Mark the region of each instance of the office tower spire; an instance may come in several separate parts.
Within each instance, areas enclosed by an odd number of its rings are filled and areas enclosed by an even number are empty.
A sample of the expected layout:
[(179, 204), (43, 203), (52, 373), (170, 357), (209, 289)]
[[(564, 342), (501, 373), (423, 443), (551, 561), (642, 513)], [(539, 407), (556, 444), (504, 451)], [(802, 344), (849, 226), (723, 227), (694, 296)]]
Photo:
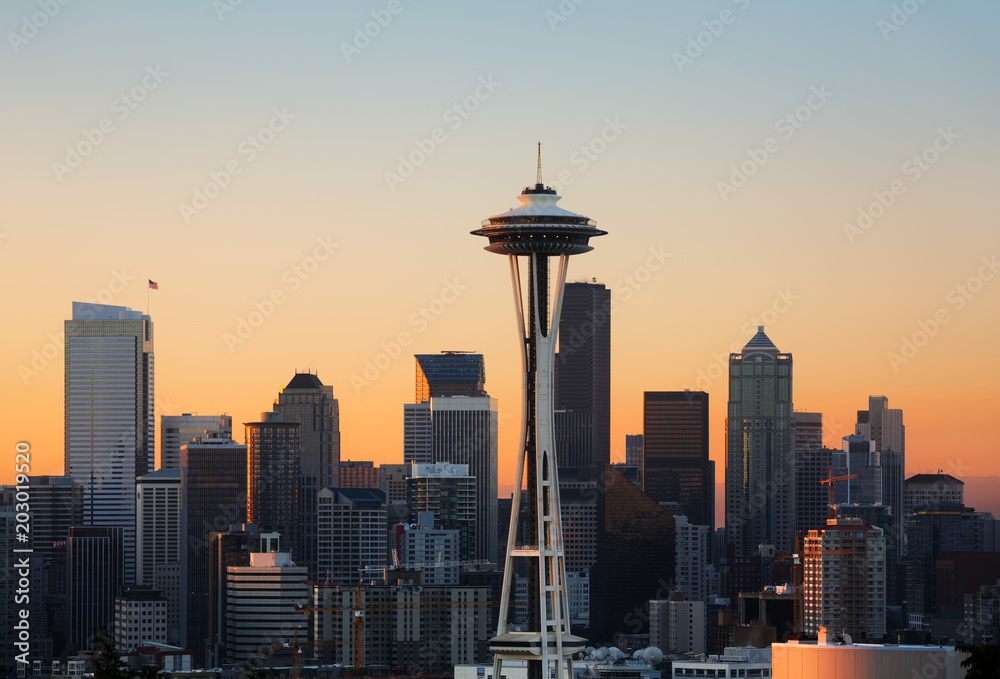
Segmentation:
[(726, 540), (734, 547), (736, 556), (751, 556), (757, 553), (761, 545), (771, 545), (783, 554), (790, 554), (793, 547), (795, 519), (794, 486), (794, 420), (792, 398), (792, 354), (781, 353), (759, 325), (758, 331), (739, 353), (730, 354), (729, 367), (730, 385), (726, 427)]
[[(556, 679), (572, 679), (572, 656), (583, 650), (585, 640), (570, 634), (569, 616), (553, 421), (553, 376), (556, 343), (569, 255), (590, 251), (589, 239), (607, 233), (596, 228), (595, 221), (555, 206), (560, 197), (539, 181), (519, 195), (520, 207), (484, 220), (481, 228), (471, 233), (489, 238), (488, 251), (508, 256), (514, 293), (523, 368), (522, 427), (497, 636), (490, 643), (495, 658), (494, 677), (500, 677), (503, 659), (524, 659), (528, 661), (528, 679), (547, 679), (554, 670)], [(528, 558), (528, 631), (512, 632), (507, 630), (514, 557)], [(527, 487), (527, 520), (524, 546), (515, 545), (523, 482)], [(558, 270), (552, 282), (549, 275), (549, 257), (558, 257)], [(527, 281), (522, 281), (519, 263), (521, 256), (528, 259)], [(527, 286), (527, 300), (522, 292)]]
[(118, 526), (123, 528), (124, 584), (135, 583), (135, 498), (136, 478), (154, 470), (155, 433), (153, 375), (153, 325), (149, 316), (122, 306), (73, 302), (72, 320), (65, 321), (65, 418), (64, 429), (65, 473), (83, 486), (83, 524), (87, 526)]

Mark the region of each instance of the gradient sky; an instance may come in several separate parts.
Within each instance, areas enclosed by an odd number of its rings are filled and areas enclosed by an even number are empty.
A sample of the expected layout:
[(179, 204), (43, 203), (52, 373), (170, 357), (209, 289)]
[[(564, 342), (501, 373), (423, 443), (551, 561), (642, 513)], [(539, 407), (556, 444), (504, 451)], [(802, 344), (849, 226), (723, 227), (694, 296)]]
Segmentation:
[[(0, 159), (0, 270), (5, 290), (0, 442), (6, 451), (0, 481), (12, 479), (15, 442), (31, 442), (33, 473), (62, 473), (63, 353), (59, 336), (75, 299), (146, 308), (148, 278), (160, 283), (149, 299), (155, 332), (157, 414), (228, 412), (239, 422), (256, 419), (297, 370), (315, 370), (340, 398), (343, 459), (401, 460), (403, 403), (413, 399), (413, 354), (455, 349), (485, 353), (488, 389), (501, 407), (501, 483), (513, 480), (521, 380), (507, 264), (469, 233), (482, 219), (516, 205), (515, 195), (534, 178), (535, 141), (542, 140), (546, 182), (558, 182), (565, 208), (591, 216), (610, 234), (571, 262), (570, 280), (594, 277), (614, 288), (612, 428), (613, 460), (624, 458), (624, 435), (642, 431), (642, 391), (705, 388), (711, 395), (711, 452), (723, 476), (726, 385), (719, 367), (763, 322), (777, 347), (794, 355), (796, 409), (824, 412), (829, 446), (853, 430), (854, 413), (877, 393), (905, 412), (908, 474), (938, 468), (962, 476), (1000, 473), (996, 425), (1000, 403), (1000, 235), (997, 200), (1000, 148), (1000, 4), (849, 0), (838, 3), (523, 1), (481, 3), (216, 1), (53, 3), (48, 18), (43, 1), (11, 0), (0, 6)], [(226, 185), (195, 216), (181, 212), (214, 177)], [(237, 330), (271, 294), (282, 300), (251, 332)], [(861, 214), (880, 196), (887, 206), (868, 225)], [(430, 153), (410, 174), (400, 157)], [(384, 365), (367, 381), (366, 360)]]

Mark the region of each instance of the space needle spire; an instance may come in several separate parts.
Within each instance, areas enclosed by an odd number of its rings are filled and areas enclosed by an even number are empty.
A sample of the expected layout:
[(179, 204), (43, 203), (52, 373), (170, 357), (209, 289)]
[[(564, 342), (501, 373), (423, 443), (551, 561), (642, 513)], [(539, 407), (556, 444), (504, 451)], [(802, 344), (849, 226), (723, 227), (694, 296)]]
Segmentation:
[[(489, 644), (494, 657), (494, 678), (501, 678), (502, 661), (511, 659), (528, 660), (528, 679), (572, 679), (572, 657), (584, 650), (586, 640), (571, 634), (568, 602), (553, 417), (553, 375), (555, 351), (569, 256), (592, 250), (588, 239), (606, 234), (591, 219), (556, 206), (561, 197), (542, 183), (540, 141), (536, 184), (525, 188), (519, 197), (520, 207), (488, 218), (472, 234), (488, 238), (487, 251), (508, 256), (514, 295), (523, 377), (522, 422), (511, 521), (503, 574), (503, 586), (497, 633)], [(515, 557), (528, 560), (528, 623), (526, 631), (509, 631), (508, 624)], [(516, 545), (522, 494), (527, 493), (525, 544)], [(558, 260), (554, 280), (550, 280), (550, 259)], [(526, 281), (521, 272), (521, 259), (527, 259)]]

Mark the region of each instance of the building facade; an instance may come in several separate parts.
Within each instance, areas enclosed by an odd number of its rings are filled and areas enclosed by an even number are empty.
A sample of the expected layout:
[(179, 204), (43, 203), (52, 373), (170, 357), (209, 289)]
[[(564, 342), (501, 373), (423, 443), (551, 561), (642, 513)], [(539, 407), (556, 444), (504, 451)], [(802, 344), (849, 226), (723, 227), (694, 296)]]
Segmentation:
[(180, 450), (181, 446), (211, 432), (215, 432), (224, 437), (232, 437), (232, 417), (228, 415), (209, 415), (205, 416), (186, 413), (180, 415), (161, 415), (160, 422), (161, 439), (160, 452), (160, 469), (180, 469)]
[(324, 488), (318, 494), (318, 563), (321, 582), (346, 586), (358, 583), (361, 578), (360, 570), (384, 568), (386, 564), (387, 548), (387, 527), (385, 493), (376, 489)]
[(477, 560), (477, 485), (475, 477), (470, 476), (468, 464), (451, 464), (442, 462), (435, 464), (412, 464), (412, 475), (408, 480), (408, 504), (411, 515), (411, 521), (425, 511), (433, 514), (435, 527), (444, 530), (456, 530), (458, 535), (458, 560)]
[(761, 545), (772, 545), (782, 554), (790, 554), (793, 547), (795, 519), (794, 472), (794, 431), (792, 383), (792, 354), (780, 352), (759, 325), (757, 334), (745, 345), (741, 353), (729, 354), (729, 397), (726, 424), (726, 532), (728, 542), (740, 557), (758, 552)]
[(310, 599), (311, 588), (306, 582), (308, 572), (305, 567), (295, 566), (289, 553), (271, 552), (267, 553), (251, 553), (249, 566), (227, 566), (226, 585), (226, 661), (232, 663), (244, 663), (257, 657), (261, 649), (269, 649), (272, 645), (292, 643), (299, 627), (303, 626), (303, 615), (297, 608)]
[(260, 422), (245, 423), (248, 458), (248, 480), (247, 521), (256, 524), (261, 531), (279, 533), (294, 556), (298, 557), (299, 543), (300, 502), (299, 493), (302, 476), (300, 470), (301, 451), (300, 446), (301, 422), (285, 420), (282, 412), (262, 412)]
[(317, 577), (317, 494), (322, 488), (335, 486), (339, 481), (339, 473), (341, 441), (339, 423), (339, 402), (334, 396), (332, 386), (324, 385), (315, 373), (296, 373), (279, 394), (272, 410), (282, 413), (285, 422), (300, 422), (299, 439), (299, 469), (300, 473), (299, 496), (298, 546), (287, 542), (287, 547), (296, 553), (296, 563), (309, 569), (311, 579)]
[(72, 320), (65, 321), (65, 341), (64, 474), (81, 484), (83, 496), (83, 525), (123, 527), (125, 585), (135, 582), (135, 484), (138, 477), (155, 469), (155, 450), (153, 325), (149, 316), (125, 307), (74, 302)]
[(714, 478), (710, 478), (708, 420), (709, 400), (707, 393), (691, 391), (644, 392), (644, 423), (642, 463), (642, 486), (645, 493), (657, 502), (677, 502), (680, 506), (680, 513), (688, 517), (692, 524), (714, 526)]
[(588, 428), (592, 441), (588, 451), (579, 455), (575, 459), (559, 457), (559, 464), (566, 466), (594, 466), (610, 460), (611, 448), (610, 430), (611, 376), (611, 289), (595, 281), (566, 283), (559, 325), (558, 351), (556, 355), (554, 384), (555, 394), (555, 410), (581, 413), (582, 417), (566, 418), (582, 427)]
[(818, 635), (821, 627), (845, 631), (857, 640), (878, 641), (885, 635), (886, 568), (887, 564), (884, 535), (880, 528), (865, 526), (860, 519), (832, 519), (824, 529), (810, 531), (805, 540), (803, 562), (803, 632), (808, 635)]
[(433, 459), (437, 461), (468, 465), (469, 473), (476, 479), (476, 543), (475, 558), (496, 563), (498, 559), (498, 504), (498, 407), (496, 399), (485, 397), (452, 396), (448, 397), (432, 397), (431, 404), (433, 435)]
[(246, 522), (248, 483), (247, 446), (215, 434), (210, 434), (181, 446), (181, 508), (184, 533), (181, 574), (183, 591), (182, 604), (187, 649), (195, 652), (200, 661), (204, 661), (208, 636), (208, 603), (209, 545), (211, 532), (225, 530), (230, 524)]
[(137, 583), (141, 585), (154, 586), (156, 566), (166, 564), (179, 564), (182, 559), (183, 528), (181, 521), (181, 469), (166, 468), (138, 477), (136, 489), (137, 517), (136, 521), (137, 533), (136, 547)]
[(99, 627), (112, 628), (115, 614), (115, 598), (124, 584), (124, 528), (119, 526), (75, 526), (70, 529), (67, 545), (67, 607), (68, 643), (83, 651), (93, 649), (93, 631)]
[(167, 603), (161, 592), (149, 587), (137, 586), (123, 587), (120, 594), (115, 597), (114, 636), (115, 650), (121, 654), (141, 647), (167, 643)]

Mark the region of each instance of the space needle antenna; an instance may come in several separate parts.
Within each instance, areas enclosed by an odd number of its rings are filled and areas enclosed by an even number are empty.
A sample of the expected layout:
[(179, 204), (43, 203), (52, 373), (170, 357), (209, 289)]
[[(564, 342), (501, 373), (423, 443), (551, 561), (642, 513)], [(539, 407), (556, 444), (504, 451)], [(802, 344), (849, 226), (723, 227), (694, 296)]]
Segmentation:
[(541, 143), (539, 140), (538, 145), (537, 175), (536, 186), (540, 188), (543, 182), (542, 177), (541, 151)]

